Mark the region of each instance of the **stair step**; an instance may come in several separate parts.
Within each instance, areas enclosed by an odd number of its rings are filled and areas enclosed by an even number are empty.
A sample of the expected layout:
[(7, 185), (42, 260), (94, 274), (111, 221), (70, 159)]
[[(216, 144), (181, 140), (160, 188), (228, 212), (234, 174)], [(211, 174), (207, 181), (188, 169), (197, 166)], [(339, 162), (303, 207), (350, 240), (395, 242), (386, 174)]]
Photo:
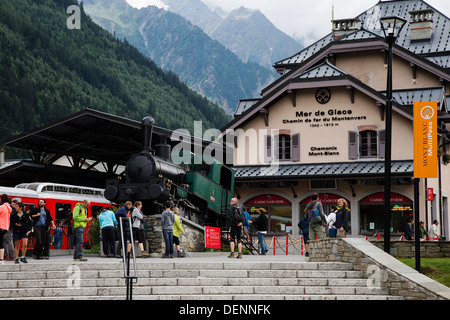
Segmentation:
[[(290, 261), (286, 262), (262, 262), (235, 260), (212, 262), (186, 260), (164, 261), (157, 259), (145, 259), (138, 262), (138, 281), (133, 283), (133, 299), (160, 300), (249, 300), (264, 300), (357, 299), (385, 300), (400, 298), (390, 296), (386, 288), (369, 289), (364, 271), (354, 271), (352, 263), (318, 263)], [(63, 263), (51, 263), (7, 264), (0, 267), (0, 299), (33, 299), (68, 300), (94, 299), (125, 300), (126, 286), (122, 261), (105, 259), (105, 263), (78, 263), (70, 261)], [(80, 272), (79, 288), (73, 288), (72, 276), (74, 271)]]

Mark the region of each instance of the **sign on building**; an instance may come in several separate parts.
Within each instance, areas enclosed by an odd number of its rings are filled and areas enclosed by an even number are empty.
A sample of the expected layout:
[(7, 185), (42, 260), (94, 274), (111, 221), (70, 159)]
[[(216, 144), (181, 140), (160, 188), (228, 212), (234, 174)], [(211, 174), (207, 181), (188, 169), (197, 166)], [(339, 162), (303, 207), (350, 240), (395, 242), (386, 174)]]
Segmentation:
[(437, 138), (437, 101), (431, 101), (429, 102), (415, 102), (414, 105), (414, 178), (436, 178), (437, 176), (438, 147)]

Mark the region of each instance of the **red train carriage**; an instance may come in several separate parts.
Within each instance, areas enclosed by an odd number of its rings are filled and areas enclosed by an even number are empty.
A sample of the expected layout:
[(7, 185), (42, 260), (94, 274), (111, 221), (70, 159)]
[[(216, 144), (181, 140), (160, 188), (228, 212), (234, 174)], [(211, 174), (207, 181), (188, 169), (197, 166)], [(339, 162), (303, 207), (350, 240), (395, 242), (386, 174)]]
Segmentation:
[[(67, 225), (65, 223), (68, 216), (72, 211), (76, 203), (82, 202), (86, 199), (90, 201), (91, 205), (88, 210), (88, 217), (93, 215), (97, 216), (101, 212), (102, 208), (110, 206), (110, 202), (103, 197), (104, 190), (102, 189), (78, 186), (52, 183), (22, 183), (13, 188), (0, 186), (0, 194), (6, 194), (12, 199), (17, 198), (24, 203), (26, 212), (37, 206), (40, 199), (44, 199), (54, 221), (57, 226), (60, 222), (64, 229), (61, 249), (73, 249), (73, 241)], [(32, 236), (28, 245), (29, 250), (34, 248), (34, 240)], [(88, 241), (88, 236), (89, 232), (86, 232), (84, 242)], [(54, 244), (52, 240), (51, 249), (54, 249)], [(53, 231), (52, 229), (51, 234), (53, 240)]]

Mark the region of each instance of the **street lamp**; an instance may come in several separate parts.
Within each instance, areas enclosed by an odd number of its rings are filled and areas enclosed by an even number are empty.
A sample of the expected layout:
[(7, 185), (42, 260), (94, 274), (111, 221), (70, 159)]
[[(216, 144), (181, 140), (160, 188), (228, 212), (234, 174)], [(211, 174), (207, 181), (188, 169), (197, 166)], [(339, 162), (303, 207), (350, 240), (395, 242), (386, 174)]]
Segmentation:
[(391, 156), (392, 134), (392, 73), (393, 51), (393, 45), (407, 21), (401, 17), (395, 16), (388, 16), (380, 18), (382, 30), (389, 47), (388, 54), (387, 91), (386, 99), (385, 140), (385, 155), (384, 190), (384, 251), (390, 254), (390, 225), (391, 203)]

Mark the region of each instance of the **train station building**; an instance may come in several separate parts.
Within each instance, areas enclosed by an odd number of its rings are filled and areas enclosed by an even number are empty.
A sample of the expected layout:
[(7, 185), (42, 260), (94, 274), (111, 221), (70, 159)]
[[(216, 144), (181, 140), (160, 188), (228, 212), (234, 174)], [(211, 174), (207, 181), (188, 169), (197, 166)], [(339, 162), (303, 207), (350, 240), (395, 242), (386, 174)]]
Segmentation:
[[(254, 214), (259, 207), (267, 208), (269, 223), (269, 234), (285, 233), (300, 234), (297, 225), (313, 193), (318, 193), (327, 214), (340, 197), (346, 199), (350, 210), (350, 237), (369, 236), (384, 231), (384, 165), (386, 136), (385, 125), (388, 43), (381, 28), (380, 17), (399, 16), (407, 20), (393, 47), (393, 91), (391, 191), (391, 234), (393, 239), (403, 234), (407, 219), (413, 215), (414, 201), (413, 102), (437, 101), (438, 125), (448, 129), (450, 100), (450, 19), (422, 0), (392, 1), (381, 1), (356, 17), (334, 21), (331, 33), (295, 54), (273, 65), (282, 76), (261, 91), (261, 97), (241, 100), (236, 109), (234, 119), (221, 130), (227, 141), (233, 141), (235, 180), (235, 192), (241, 204), (246, 205)], [(420, 217), (428, 231), (434, 219), (438, 221), (442, 235), (449, 237), (450, 229), (448, 198), (450, 194), (449, 142), (445, 130), (438, 137), (438, 178), (420, 179)]]

